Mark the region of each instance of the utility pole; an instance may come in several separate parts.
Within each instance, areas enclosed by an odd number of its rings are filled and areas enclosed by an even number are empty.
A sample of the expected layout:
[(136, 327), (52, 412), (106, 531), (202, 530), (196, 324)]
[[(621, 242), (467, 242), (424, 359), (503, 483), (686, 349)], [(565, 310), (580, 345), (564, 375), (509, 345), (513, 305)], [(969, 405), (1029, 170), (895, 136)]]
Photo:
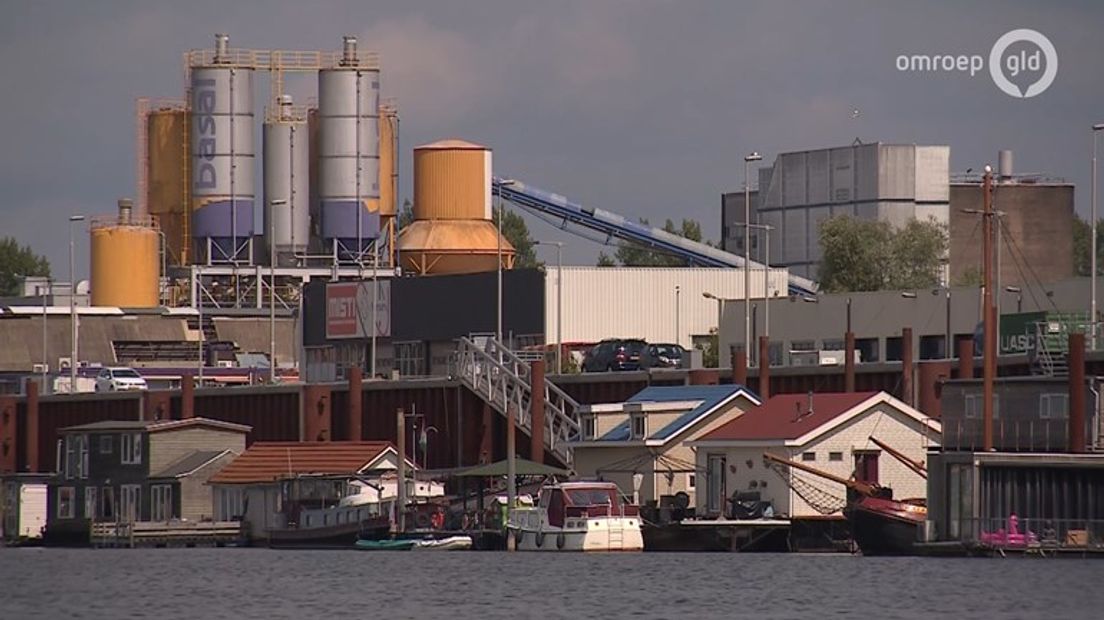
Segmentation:
[(77, 286), (75, 274), (75, 247), (73, 231), (73, 224), (85, 220), (84, 215), (70, 215), (69, 220), (69, 268), (70, 282), (69, 301), (71, 325), (71, 347), (70, 370), (70, 393), (77, 393), (77, 373), (79, 350), (79, 331), (76, 313), (76, 298)]
[[(275, 317), (275, 295), (277, 252), (275, 230), (275, 211), (276, 207), (289, 204), (286, 199), (270, 200), (269, 217), (269, 246), (270, 252), (269, 303), (270, 307), (269, 318), (270, 342), (269, 383), (274, 384), (276, 380), (276, 352)], [(294, 222), (290, 221), (290, 228), (294, 231)], [(294, 253), (294, 243), (291, 249)]]
[(1091, 328), (1090, 349), (1095, 350), (1097, 346), (1097, 280), (1098, 276), (1097, 253), (1098, 200), (1097, 169), (1097, 133), (1104, 129), (1104, 124), (1094, 124), (1092, 128), (1091, 191), (1091, 230), (1090, 281), (1090, 324)]
[(514, 551), (516, 547), (516, 540), (513, 528), (509, 527), (517, 498), (516, 479), (516, 448), (515, 429), (516, 407), (511, 404), (506, 406), (508, 410), (507, 419), (507, 535), (507, 551)]
[(992, 176), (991, 166), (986, 165), (984, 170), (983, 191), (983, 268), (984, 272), (983, 301), (983, 331), (984, 335), (983, 380), (983, 447), (986, 452), (993, 451), (994, 384), (996, 369), (997, 340), (995, 311), (993, 300), (994, 267), (993, 262), (993, 237)]
[(761, 160), (761, 155), (755, 151), (744, 157), (745, 166), (744, 171), (745, 207), (744, 214), (744, 300), (745, 319), (744, 342), (745, 351), (750, 351), (751, 333), (750, 286), (750, 243), (751, 233), (750, 184), (749, 180), (750, 172), (750, 162)]
[(396, 444), (397, 448), (397, 491), (396, 520), (397, 530), (400, 534), (405, 531), (406, 480), (405, 417), (403, 408), (399, 407), (396, 414), (397, 424)]

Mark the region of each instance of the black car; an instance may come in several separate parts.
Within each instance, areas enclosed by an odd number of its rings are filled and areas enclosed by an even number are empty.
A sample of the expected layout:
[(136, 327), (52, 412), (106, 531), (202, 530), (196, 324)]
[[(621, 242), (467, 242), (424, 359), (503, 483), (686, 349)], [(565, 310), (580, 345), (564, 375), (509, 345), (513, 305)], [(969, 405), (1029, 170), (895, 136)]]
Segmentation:
[(653, 368), (681, 368), (686, 351), (682, 346), (677, 344), (654, 343), (647, 346), (647, 354), (646, 367)]
[(592, 347), (587, 353), (583, 363), (583, 372), (591, 372), (637, 370), (641, 369), (647, 355), (647, 343), (639, 339), (611, 339), (602, 341)]

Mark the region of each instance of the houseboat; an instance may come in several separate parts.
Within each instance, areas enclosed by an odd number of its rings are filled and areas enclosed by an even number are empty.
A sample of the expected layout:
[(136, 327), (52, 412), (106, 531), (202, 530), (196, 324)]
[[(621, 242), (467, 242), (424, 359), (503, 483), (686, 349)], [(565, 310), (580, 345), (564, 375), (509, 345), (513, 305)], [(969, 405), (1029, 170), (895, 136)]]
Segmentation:
[(643, 543), (639, 507), (621, 501), (618, 487), (612, 482), (565, 482), (549, 484), (541, 488), (537, 505), (531, 508), (516, 508), (511, 512), (508, 528), (514, 533), (517, 550), (537, 551), (643, 551)]

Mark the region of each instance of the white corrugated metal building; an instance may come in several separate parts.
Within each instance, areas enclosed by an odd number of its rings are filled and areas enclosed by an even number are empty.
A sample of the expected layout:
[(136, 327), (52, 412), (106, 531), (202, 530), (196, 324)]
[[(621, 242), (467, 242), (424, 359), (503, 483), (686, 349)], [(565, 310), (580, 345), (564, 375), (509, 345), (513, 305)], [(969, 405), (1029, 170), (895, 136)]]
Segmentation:
[[(642, 338), (650, 342), (664, 343), (675, 342), (689, 348), (696, 337), (707, 337), (718, 325), (718, 301), (704, 297), (705, 292), (723, 299), (744, 299), (744, 273), (738, 269), (696, 268), (609, 268), (564, 266), (563, 271), (563, 338), (557, 337), (557, 268), (548, 267), (545, 281), (545, 334), (547, 342), (593, 342), (612, 337)], [(788, 270), (771, 268), (768, 276), (771, 297), (787, 296)], [(751, 270), (751, 297), (761, 299), (764, 294), (764, 269)]]

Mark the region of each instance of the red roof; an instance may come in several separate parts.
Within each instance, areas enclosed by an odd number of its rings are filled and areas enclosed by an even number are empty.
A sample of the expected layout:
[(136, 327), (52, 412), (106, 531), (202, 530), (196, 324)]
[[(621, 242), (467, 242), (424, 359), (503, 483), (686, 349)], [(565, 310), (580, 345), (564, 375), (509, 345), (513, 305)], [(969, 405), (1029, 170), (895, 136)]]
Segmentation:
[(767, 440), (771, 439), (788, 440), (798, 439), (875, 396), (880, 392), (855, 392), (851, 393), (816, 393), (811, 396), (807, 394), (790, 394), (774, 396), (760, 406), (750, 409), (742, 415), (701, 437), (700, 441), (733, 440)]
[(392, 446), (389, 442), (373, 441), (369, 442), (256, 442), (208, 481), (214, 484), (239, 484), (264, 483), (298, 475), (340, 475), (356, 473)]

